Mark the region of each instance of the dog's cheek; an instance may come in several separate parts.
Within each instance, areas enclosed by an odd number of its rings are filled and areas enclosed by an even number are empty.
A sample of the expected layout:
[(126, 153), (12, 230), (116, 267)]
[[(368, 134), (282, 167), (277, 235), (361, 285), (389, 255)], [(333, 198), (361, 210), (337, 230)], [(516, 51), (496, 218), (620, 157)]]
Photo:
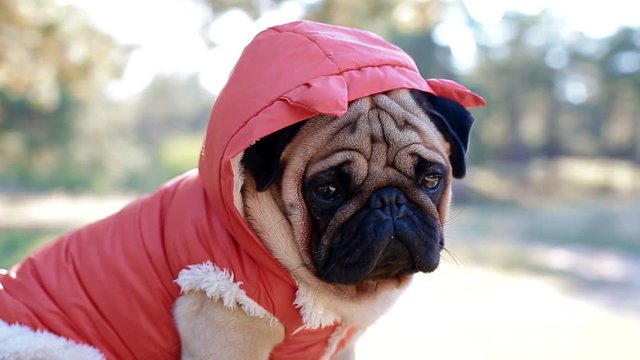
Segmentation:
[(449, 212), (452, 196), (451, 182), (448, 182), (445, 187), (440, 197), (438, 204), (438, 215), (440, 219), (441, 227), (445, 224), (449, 218)]

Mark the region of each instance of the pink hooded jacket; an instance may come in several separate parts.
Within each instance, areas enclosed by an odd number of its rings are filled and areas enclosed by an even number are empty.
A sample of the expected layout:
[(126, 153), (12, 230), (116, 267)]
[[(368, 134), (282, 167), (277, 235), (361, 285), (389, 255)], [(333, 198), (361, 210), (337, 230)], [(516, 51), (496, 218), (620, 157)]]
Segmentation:
[(173, 305), (181, 290), (175, 281), (182, 269), (209, 261), (230, 273), (247, 295), (281, 322), (286, 330), (286, 338), (272, 353), (272, 359), (310, 359), (322, 357), (335, 326), (296, 332), (303, 324), (299, 310), (293, 304), (297, 287), (291, 276), (272, 256), (249, 228), (234, 205), (234, 173), (231, 160), (261, 137), (320, 113), (339, 116), (347, 111), (348, 103), (354, 99), (397, 88), (413, 88), (450, 98), (466, 106), (484, 105), (483, 99), (454, 82), (443, 80), (423, 80), (410, 57), (397, 47), (368, 32), (304, 21), (269, 28), (262, 32), (247, 46), (213, 108), (197, 171), (192, 171), (174, 179), (149, 195), (134, 202), (112, 216), (74, 231), (38, 251), (0, 277), (0, 318), (10, 324), (16, 323), (43, 330), (96, 347), (109, 359), (177, 359), (180, 354), (180, 342), (172, 316)]

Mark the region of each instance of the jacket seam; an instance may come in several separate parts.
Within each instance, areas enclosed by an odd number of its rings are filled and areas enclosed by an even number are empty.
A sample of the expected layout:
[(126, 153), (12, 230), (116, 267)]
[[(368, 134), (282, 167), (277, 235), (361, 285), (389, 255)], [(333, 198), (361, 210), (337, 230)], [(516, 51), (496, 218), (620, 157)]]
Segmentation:
[(297, 32), (286, 30), (288, 31), (283, 31), (279, 29), (275, 28), (271, 29), (282, 34), (293, 34), (301, 37), (305, 39), (311, 43), (320, 50), (325, 57), (326, 58), (333, 63), (336, 68), (338, 72), (340, 75), (343, 71), (341, 67), (338, 64), (326, 50), (322, 48), (318, 42), (314, 40), (303, 34)]
[[(233, 138), (246, 127), (248, 123), (266, 109), (268, 108), (278, 101), (286, 94), (305, 84), (298, 84), (293, 87), (285, 91), (270, 102), (266, 105), (262, 107), (249, 117), (243, 123), (239, 128), (229, 139), (225, 145), (225, 151)], [(357, 71), (369, 68), (377, 68), (389, 66), (390, 67), (400, 68), (411, 71), (415, 71), (415, 69), (405, 66), (398, 64), (381, 64), (379, 65), (370, 65), (353, 68), (344, 70), (337, 73), (332, 74), (328, 74), (316, 77), (317, 78), (321, 77), (334, 76), (342, 76), (346, 73), (353, 71)]]

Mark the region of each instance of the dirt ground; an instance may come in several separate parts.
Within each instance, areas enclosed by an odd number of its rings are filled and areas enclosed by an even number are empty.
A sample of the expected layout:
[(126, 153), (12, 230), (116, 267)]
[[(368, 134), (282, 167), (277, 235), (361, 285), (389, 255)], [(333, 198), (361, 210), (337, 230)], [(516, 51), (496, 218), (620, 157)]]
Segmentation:
[[(556, 279), (521, 271), (501, 270), (486, 264), (461, 263), (449, 260), (444, 261), (435, 273), (418, 275), (408, 290), (393, 308), (360, 338), (356, 350), (358, 359), (615, 359), (640, 359), (640, 312), (605, 304), (571, 291)], [(18, 200), (9, 196), (0, 197), (0, 228), (27, 229), (34, 227), (72, 227), (100, 218), (117, 210), (133, 197), (125, 195), (106, 198), (96, 197), (71, 197), (60, 193), (46, 196), (22, 197)]]
[(640, 314), (615, 310), (572, 294), (552, 280), (523, 273), (508, 273), (483, 267), (457, 266), (445, 263), (433, 274), (419, 275), (398, 303), (361, 338), (356, 349), (358, 359), (488, 359), (577, 359), (640, 359)]

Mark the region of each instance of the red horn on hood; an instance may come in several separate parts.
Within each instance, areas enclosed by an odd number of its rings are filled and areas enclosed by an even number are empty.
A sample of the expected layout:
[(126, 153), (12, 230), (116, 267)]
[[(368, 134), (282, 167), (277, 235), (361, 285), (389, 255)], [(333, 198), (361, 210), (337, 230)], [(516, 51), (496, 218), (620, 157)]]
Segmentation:
[(462, 85), (454, 81), (446, 79), (426, 79), (427, 84), (428, 84), (437, 96), (444, 97), (457, 102), (464, 106), (465, 108), (482, 107), (486, 105), (485, 99)]

